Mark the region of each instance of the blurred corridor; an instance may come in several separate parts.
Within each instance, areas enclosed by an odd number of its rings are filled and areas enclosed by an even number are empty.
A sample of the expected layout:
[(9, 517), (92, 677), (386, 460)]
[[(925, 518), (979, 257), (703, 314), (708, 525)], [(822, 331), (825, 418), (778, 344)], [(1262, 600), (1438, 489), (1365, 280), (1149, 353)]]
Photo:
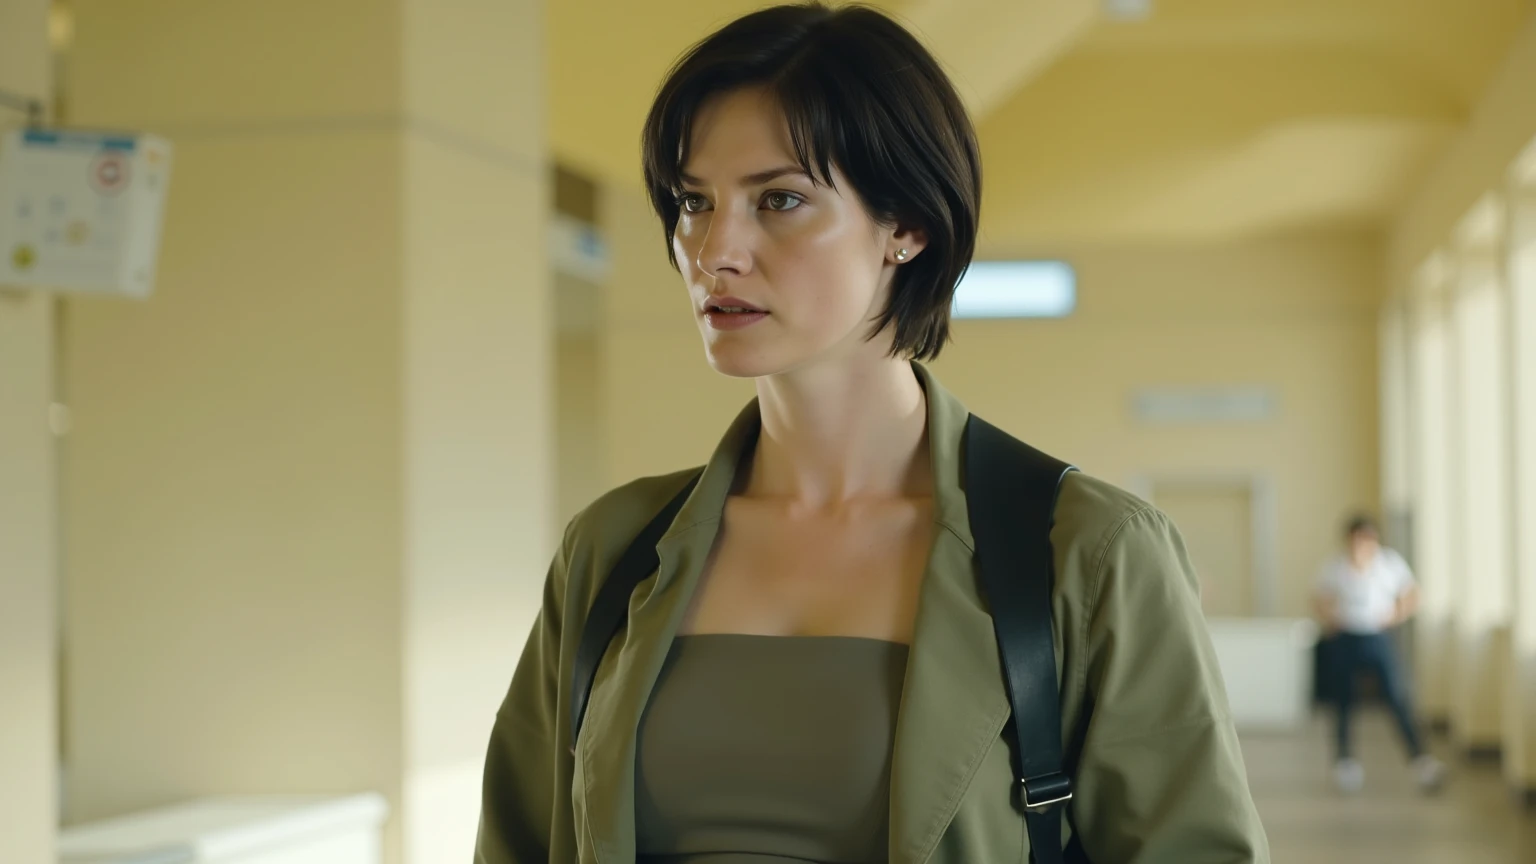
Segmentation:
[[(658, 83), (680, 51), (758, 0), (269, 0), (253, 4), (148, 0), (0, 0), (0, 166), (18, 165), (31, 107), (41, 129), (156, 137), (174, 148), (162, 219), (133, 215), (155, 257), (151, 291), (33, 284), (37, 256), (88, 233), (25, 240), (24, 182), (0, 170), (0, 864), (62, 862), (71, 835), (110, 819), (218, 796), (377, 796), (350, 817), (379, 849), (355, 864), (471, 861), (485, 744), (566, 523), (599, 495), (634, 478), (700, 465), (754, 389), (711, 370), (640, 181), (639, 130)], [(913, 28), (951, 70), (976, 121), (985, 168), (979, 261), (936, 375), (982, 417), (1167, 511), (1187, 543), (1278, 864), (1536, 862), (1536, 0), (878, 0)], [(1359, 737), (1367, 785), (1355, 798), (1333, 789), (1330, 715), (1317, 676), (1313, 590), (1350, 514), (1372, 512), (1419, 582), (1418, 617), (1394, 631), (1421, 718), (1452, 779), (1440, 797), (1419, 796), (1368, 680)]]

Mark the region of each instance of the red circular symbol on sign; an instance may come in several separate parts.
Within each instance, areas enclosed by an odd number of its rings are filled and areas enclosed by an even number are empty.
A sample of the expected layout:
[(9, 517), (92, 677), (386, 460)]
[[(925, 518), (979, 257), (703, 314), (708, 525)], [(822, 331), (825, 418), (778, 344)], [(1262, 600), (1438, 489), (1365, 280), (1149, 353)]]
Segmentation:
[(126, 187), (129, 177), (129, 167), (127, 159), (122, 153), (115, 151), (107, 151), (100, 154), (92, 165), (89, 178), (94, 189), (103, 194), (116, 194)]

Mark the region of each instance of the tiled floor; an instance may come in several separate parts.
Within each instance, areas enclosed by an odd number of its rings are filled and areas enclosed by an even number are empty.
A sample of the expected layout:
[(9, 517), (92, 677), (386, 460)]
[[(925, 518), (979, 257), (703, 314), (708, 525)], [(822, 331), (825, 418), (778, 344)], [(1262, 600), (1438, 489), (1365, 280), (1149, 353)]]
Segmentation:
[(1274, 864), (1523, 864), (1536, 864), (1536, 814), (1521, 813), (1495, 766), (1474, 766), (1449, 760), (1454, 774), (1442, 794), (1428, 799), (1418, 792), (1385, 715), (1368, 713), (1356, 720), (1357, 754), (1368, 770), (1365, 789), (1352, 797), (1336, 792), (1331, 783), (1330, 725), (1321, 715), (1309, 736), (1249, 736), (1244, 742), (1251, 786), (1270, 839)]

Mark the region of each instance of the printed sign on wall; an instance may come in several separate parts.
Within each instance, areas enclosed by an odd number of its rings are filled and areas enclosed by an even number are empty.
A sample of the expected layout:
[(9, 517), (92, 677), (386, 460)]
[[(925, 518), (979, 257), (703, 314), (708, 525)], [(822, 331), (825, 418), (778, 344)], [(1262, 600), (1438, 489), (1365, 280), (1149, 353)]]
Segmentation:
[(171, 156), (170, 143), (153, 136), (35, 129), (11, 131), (0, 145), (0, 286), (114, 294), (145, 297), (153, 290)]

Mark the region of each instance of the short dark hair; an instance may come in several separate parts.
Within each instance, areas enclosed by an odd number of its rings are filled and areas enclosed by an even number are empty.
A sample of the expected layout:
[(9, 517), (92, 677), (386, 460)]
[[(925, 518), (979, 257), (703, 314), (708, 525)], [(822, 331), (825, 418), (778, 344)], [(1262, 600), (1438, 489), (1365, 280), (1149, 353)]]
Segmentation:
[(775, 96), (786, 117), (797, 160), (812, 178), (831, 186), (831, 165), (837, 165), (875, 221), (926, 232), (928, 243), (923, 253), (898, 268), (887, 305), (870, 337), (894, 327), (893, 355), (923, 360), (935, 358), (949, 338), (949, 318), (955, 288), (974, 255), (980, 204), (980, 159), (974, 129), (956, 90), (932, 55), (903, 27), (879, 11), (858, 4), (834, 8), (815, 2), (766, 8), (733, 21), (694, 46), (676, 63), (660, 88), (644, 127), (642, 142), (644, 178), (652, 204), (664, 224), (669, 258), (677, 267), (672, 243), (679, 216), (678, 198), (693, 122), (702, 105), (711, 97), (744, 88), (763, 87)]
[(1357, 536), (1364, 534), (1379, 538), (1380, 532), (1376, 521), (1368, 514), (1360, 513), (1352, 516), (1347, 522), (1345, 528), (1345, 535), (1347, 539), (1353, 539)]

